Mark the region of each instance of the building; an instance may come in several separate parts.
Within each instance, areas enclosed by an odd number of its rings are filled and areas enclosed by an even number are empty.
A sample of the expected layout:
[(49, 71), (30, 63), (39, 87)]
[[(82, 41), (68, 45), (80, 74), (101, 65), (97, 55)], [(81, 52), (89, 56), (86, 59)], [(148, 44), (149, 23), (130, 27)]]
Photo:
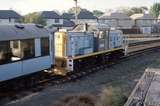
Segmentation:
[(132, 19), (130, 17), (123, 13), (119, 12), (109, 12), (111, 13), (106, 13), (99, 17), (99, 22), (101, 23), (105, 23), (109, 25), (111, 27), (117, 28), (128, 29), (133, 27), (134, 23)]
[(151, 27), (156, 21), (156, 20), (152, 15), (148, 14), (132, 14), (134, 15), (130, 16), (134, 21), (135, 22), (135, 26), (138, 27)]
[(156, 20), (152, 15), (148, 14), (132, 14), (134, 15), (130, 16), (134, 21), (135, 23), (135, 27), (139, 28), (141, 32), (142, 33), (146, 34), (150, 34), (152, 32), (152, 28), (153, 26), (156, 22)]
[(16, 12), (12, 10), (0, 10), (0, 24), (8, 24), (12, 23), (11, 24), (19, 22), (17, 21), (23, 17)]
[[(79, 24), (84, 23), (96, 23), (97, 21), (97, 17), (93, 15), (93, 13), (87, 10), (83, 9), (82, 9), (78, 15), (77, 18), (78, 16), (78, 22)], [(63, 19), (72, 20), (70, 21), (76, 22), (75, 18), (75, 14), (67, 13), (63, 13), (62, 15)]]
[(59, 29), (72, 30), (75, 25), (76, 24), (72, 21), (68, 20), (63, 20), (63, 24), (54, 24), (50, 26), (48, 26), (48, 30), (50, 30), (52, 32), (57, 31)]
[(63, 20), (63, 23), (62, 28), (70, 30), (75, 26), (75, 23), (73, 21), (67, 20)]
[(67, 20), (71, 20), (75, 19), (75, 15), (71, 13), (64, 13), (60, 16), (64, 19)]
[[(95, 16), (94, 16), (92, 12), (85, 10), (81, 10), (79, 14), (78, 15), (78, 23), (96, 23), (98, 18)], [(76, 19), (72, 20), (75, 21), (75, 20)]]
[(58, 25), (62, 25), (63, 24), (63, 20), (59, 14), (54, 11), (44, 11), (40, 13), (40, 16), (46, 20), (46, 22), (47, 26)]
[(75, 23), (70, 20), (66, 18), (62, 18), (65, 17), (63, 16), (68, 17), (64, 15), (66, 15), (67, 14), (60, 15), (54, 11), (44, 11), (41, 13), (41, 17), (45, 19), (46, 21), (47, 26), (50, 30), (54, 31), (52, 30), (63, 29), (71, 30), (75, 25)]

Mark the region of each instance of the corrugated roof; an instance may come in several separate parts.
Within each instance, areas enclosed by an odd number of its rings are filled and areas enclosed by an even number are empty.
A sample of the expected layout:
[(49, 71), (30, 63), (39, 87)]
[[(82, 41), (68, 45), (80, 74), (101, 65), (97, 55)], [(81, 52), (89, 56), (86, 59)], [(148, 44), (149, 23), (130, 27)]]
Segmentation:
[(25, 27), (21, 29), (21, 28), (14, 27), (16, 26), (13, 24), (9, 24), (11, 25), (0, 25), (0, 39), (1, 37), (0, 41), (15, 40), (26, 39), (37, 38), (44, 37), (48, 37), (49, 35), (49, 31), (48, 33), (47, 29), (43, 28), (38, 28), (36, 25), (32, 24), (22, 24), (17, 26), (23, 27)]
[(133, 19), (155, 19), (152, 15), (148, 14), (134, 14), (131, 16), (129, 16)]
[(0, 10), (0, 19), (6, 19), (13, 18), (18, 19), (22, 17), (21, 15), (20, 15), (16, 12), (12, 10)]
[(48, 19), (60, 19), (61, 17), (59, 14), (54, 11), (43, 11), (41, 14), (42, 17)]
[(117, 12), (113, 12), (115, 13), (106, 13), (99, 17), (99, 19), (132, 19), (130, 17), (123, 13)]

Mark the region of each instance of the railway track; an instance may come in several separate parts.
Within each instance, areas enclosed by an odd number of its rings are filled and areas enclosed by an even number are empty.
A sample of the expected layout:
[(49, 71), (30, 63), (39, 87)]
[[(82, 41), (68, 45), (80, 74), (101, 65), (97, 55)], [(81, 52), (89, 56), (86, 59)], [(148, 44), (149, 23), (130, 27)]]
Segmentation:
[(143, 49), (139, 50), (135, 50), (131, 52), (126, 56), (122, 57), (117, 61), (117, 60), (105, 65), (98, 65), (94, 67), (86, 67), (85, 69), (81, 70), (77, 70), (76, 72), (68, 73), (67, 76), (60, 76), (49, 73), (39, 73), (30, 77), (25, 78), (21, 79), (18, 79), (14, 81), (10, 84), (5, 85), (5, 84), (1, 86), (0, 91), (0, 101), (5, 98), (9, 98), (11, 100), (17, 99), (26, 95), (28, 95), (23, 92), (27, 92), (26, 91), (30, 93), (35, 92), (41, 91), (42, 90), (48, 86), (58, 85), (63, 83), (67, 83), (67, 82), (79, 80), (84, 77), (99, 71), (105, 69), (105, 68), (110, 67), (115, 64), (118, 64), (122, 62), (126, 61), (135, 57), (140, 56), (145, 53), (152, 52), (158, 50), (160, 47), (160, 46), (156, 45), (156, 46), (148, 48), (147, 47)]

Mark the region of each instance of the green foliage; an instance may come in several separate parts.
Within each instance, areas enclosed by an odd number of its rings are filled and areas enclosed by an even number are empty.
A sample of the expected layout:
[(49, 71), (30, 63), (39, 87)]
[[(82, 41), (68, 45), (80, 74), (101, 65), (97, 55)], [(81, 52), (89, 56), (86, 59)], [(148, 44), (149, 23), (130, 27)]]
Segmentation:
[(158, 18), (160, 11), (160, 3), (155, 3), (154, 5), (153, 3), (153, 7), (152, 5), (150, 9), (150, 14), (151, 14), (156, 18)]
[(143, 8), (140, 8), (134, 7), (130, 9), (132, 10), (131, 11), (134, 13), (143, 13)]
[(128, 15), (129, 16), (134, 15), (132, 14), (143, 13), (146, 11), (148, 11), (148, 8), (144, 6), (140, 7), (136, 7), (128, 8), (121, 8), (120, 11), (121, 11)]
[[(69, 9), (68, 12), (69, 13), (75, 14), (76, 8), (74, 7), (73, 7)], [(79, 14), (81, 10), (81, 7), (77, 7), (77, 12)]]
[(98, 17), (104, 14), (104, 12), (97, 10), (93, 10), (93, 14), (97, 17)]
[(41, 17), (39, 13), (35, 12), (33, 13), (32, 13), (25, 15), (21, 21), (23, 23), (31, 23), (40, 24), (45, 26), (46, 24), (46, 20)]
[(127, 99), (122, 93), (121, 89), (120, 88), (116, 88), (110, 87), (105, 89), (104, 89), (101, 94), (100, 96), (100, 100), (98, 104), (98, 106), (123, 106)]
[(140, 7), (144, 10), (142, 11), (148, 11), (149, 10), (148, 7), (144, 6)]
[(96, 106), (95, 103), (96, 105), (96, 100), (95, 96), (94, 96), (90, 94), (77, 94), (75, 95), (70, 95), (64, 96), (60, 101), (56, 101), (58, 102), (52, 105), (56, 106)]

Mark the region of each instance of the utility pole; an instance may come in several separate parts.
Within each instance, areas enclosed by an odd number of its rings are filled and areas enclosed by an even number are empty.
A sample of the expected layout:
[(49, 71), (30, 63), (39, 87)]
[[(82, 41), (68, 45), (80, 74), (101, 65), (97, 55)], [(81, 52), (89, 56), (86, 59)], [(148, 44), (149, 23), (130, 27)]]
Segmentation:
[[(156, 16), (156, 22), (158, 22), (158, 18), (160, 14), (160, 11), (157, 18)], [(154, 4), (158, 3), (157, 0), (154, 0)], [(156, 13), (158, 9), (158, 5), (156, 5)]]
[(78, 24), (78, 4), (77, 6), (78, 0), (74, 0), (75, 4), (75, 23)]

